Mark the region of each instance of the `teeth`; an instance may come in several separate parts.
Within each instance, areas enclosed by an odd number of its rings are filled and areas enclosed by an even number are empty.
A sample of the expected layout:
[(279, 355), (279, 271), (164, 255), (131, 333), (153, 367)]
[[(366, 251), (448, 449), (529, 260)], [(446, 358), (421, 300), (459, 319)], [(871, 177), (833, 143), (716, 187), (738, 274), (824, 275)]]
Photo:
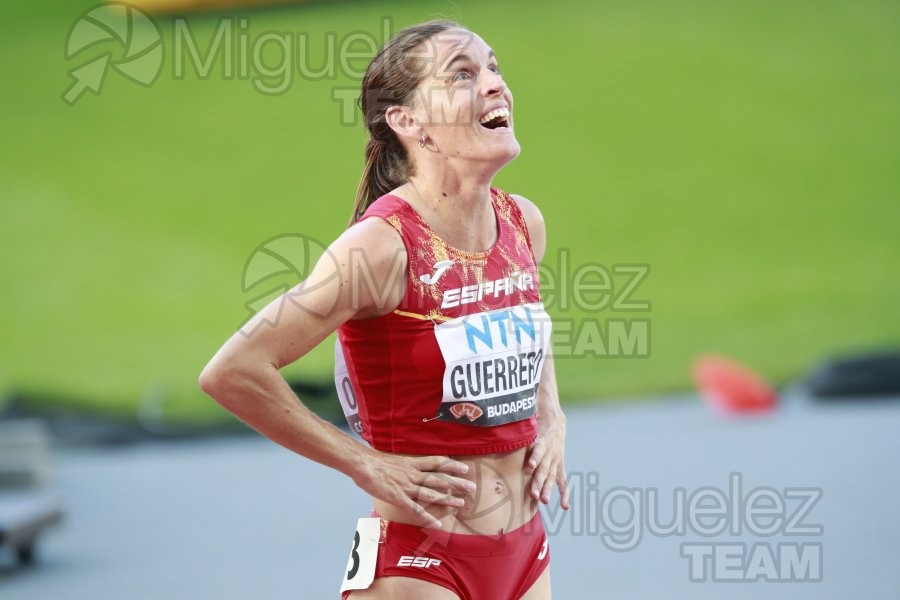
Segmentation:
[(480, 123), (485, 123), (493, 119), (500, 117), (509, 118), (509, 112), (508, 108), (497, 108), (490, 112), (481, 119)]

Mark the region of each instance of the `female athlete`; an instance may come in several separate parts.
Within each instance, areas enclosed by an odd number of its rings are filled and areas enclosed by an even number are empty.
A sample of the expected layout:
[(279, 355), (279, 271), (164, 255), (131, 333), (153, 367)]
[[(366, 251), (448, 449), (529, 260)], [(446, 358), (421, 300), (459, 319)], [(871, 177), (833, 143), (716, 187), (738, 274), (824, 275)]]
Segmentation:
[[(308, 278), (261, 311), (224, 344), (201, 373), (200, 386), (220, 404), (268, 438), (305, 457), (343, 472), (373, 498), (373, 517), (360, 519), (341, 591), (344, 599), (476, 600), (551, 599), (548, 545), (537, 502), (549, 503), (553, 484), (558, 485), (561, 508), (569, 509), (564, 459), (565, 419), (559, 405), (549, 341), (550, 321), (540, 300), (536, 266), (543, 256), (547, 237), (541, 213), (532, 202), (491, 186), (494, 175), (521, 152), (514, 133), (513, 98), (501, 75), (496, 54), (478, 35), (450, 21), (431, 21), (406, 28), (391, 38), (370, 63), (362, 84), (360, 103), (371, 139), (350, 225), (315, 265)], [(337, 329), (336, 378), (346, 416), (368, 445), (313, 415), (297, 398), (278, 371), (301, 357)]]

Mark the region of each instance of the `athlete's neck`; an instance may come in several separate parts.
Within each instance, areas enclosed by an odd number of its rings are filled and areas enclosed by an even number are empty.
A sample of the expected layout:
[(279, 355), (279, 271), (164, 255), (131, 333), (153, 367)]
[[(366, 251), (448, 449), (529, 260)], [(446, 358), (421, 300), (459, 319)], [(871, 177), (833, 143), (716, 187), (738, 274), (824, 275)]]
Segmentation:
[(405, 185), (398, 189), (403, 197), (413, 206), (432, 228), (448, 243), (461, 249), (472, 251), (481, 251), (490, 248), (495, 242), (498, 234), (490, 194), (490, 180), (481, 178), (464, 179), (445, 174), (436, 178), (417, 173)]

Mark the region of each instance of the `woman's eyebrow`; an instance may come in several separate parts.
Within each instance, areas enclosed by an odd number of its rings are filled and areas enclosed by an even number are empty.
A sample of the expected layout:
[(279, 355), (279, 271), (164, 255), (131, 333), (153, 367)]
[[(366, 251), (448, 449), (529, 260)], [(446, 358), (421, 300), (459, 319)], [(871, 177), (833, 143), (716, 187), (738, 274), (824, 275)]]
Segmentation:
[(459, 53), (445, 65), (445, 69), (450, 69), (455, 63), (460, 62), (468, 61), (470, 62), (474, 62), (471, 57), (467, 54), (463, 53)]
[[(449, 69), (456, 63), (460, 61), (464, 61), (475, 62), (471, 56), (463, 52), (458, 54), (445, 65), (445, 69)], [(489, 50), (488, 59), (495, 58), (495, 54), (493, 50)]]

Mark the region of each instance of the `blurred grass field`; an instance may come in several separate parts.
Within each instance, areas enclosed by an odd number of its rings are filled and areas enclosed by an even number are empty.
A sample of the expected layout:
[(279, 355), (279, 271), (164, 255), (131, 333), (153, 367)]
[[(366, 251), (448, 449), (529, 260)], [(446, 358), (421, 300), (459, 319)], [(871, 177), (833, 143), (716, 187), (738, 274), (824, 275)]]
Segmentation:
[[(650, 357), (564, 358), (556, 361), (561, 395), (566, 402), (628, 396), (689, 387), (689, 363), (698, 352), (719, 351), (738, 357), (778, 382), (799, 374), (824, 355), (900, 343), (900, 246), (897, 233), (900, 216), (900, 4), (888, 1), (634, 2), (455, 2), (335, 2), (247, 12), (252, 36), (269, 30), (308, 33), (312, 65), (321, 64), (326, 32), (379, 31), (382, 17), (390, 14), (394, 28), (436, 16), (455, 18), (482, 35), (495, 50), (515, 98), (517, 134), (524, 152), (496, 178), (496, 185), (531, 198), (543, 209), (549, 232), (548, 258), (566, 248), (573, 264), (647, 263), (651, 272), (633, 296), (653, 303), (647, 314), (550, 310), (558, 320), (650, 318)], [(162, 75), (148, 90), (110, 72), (100, 96), (87, 94), (71, 108), (59, 99), (70, 83), (63, 45), (70, 26), (90, 4), (55, 1), (1, 8), (0, 47), (7, 60), (1, 101), (0, 174), (2, 266), (0, 389), (24, 391), (34, 399), (127, 414), (146, 396), (169, 398), (170, 414), (177, 418), (210, 419), (222, 413), (196, 386), (197, 374), (214, 352), (246, 317), (241, 271), (254, 248), (273, 235), (295, 232), (329, 242), (344, 228), (361, 172), (363, 126), (343, 124), (331, 88), (359, 85), (351, 77), (313, 81), (297, 77), (283, 96), (260, 95), (246, 79), (224, 80), (218, 66), (206, 81), (190, 69), (183, 81), (172, 78), (171, 18), (158, 18), (168, 52)], [(289, 377), (328, 380), (332, 364), (331, 343), (326, 343), (284, 371)], [(189, 17), (198, 40), (208, 44), (221, 14)]]

